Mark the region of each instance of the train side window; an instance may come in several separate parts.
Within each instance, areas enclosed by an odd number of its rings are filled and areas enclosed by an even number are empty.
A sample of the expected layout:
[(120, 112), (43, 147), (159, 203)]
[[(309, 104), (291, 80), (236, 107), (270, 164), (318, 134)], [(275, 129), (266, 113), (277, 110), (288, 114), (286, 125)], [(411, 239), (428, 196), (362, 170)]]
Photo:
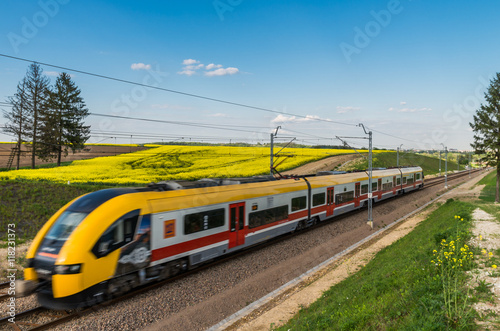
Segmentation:
[(407, 177), (403, 177), (403, 184), (407, 184)]
[(225, 224), (225, 209), (223, 208), (211, 210), (190, 214), (184, 216), (184, 233), (185, 235), (222, 226)]
[(314, 208), (316, 206), (325, 204), (325, 193), (318, 193), (313, 195), (313, 204)]
[(399, 177), (397, 177), (397, 185), (401, 185), (401, 178)]
[(292, 198), (292, 202), (291, 200), (292, 206), (292, 211), (296, 211), (304, 209), (307, 207), (307, 200), (306, 196), (301, 196), (303, 197)]
[(120, 220), (116, 225), (113, 232), (113, 245), (119, 244), (120, 243), (124, 241), (124, 227), (123, 220)]
[(365, 184), (361, 185), (361, 194), (367, 194), (368, 192), (368, 184)]
[(92, 250), (93, 254), (98, 258), (103, 257), (127, 244), (127, 243), (132, 241), (136, 230), (137, 222), (139, 218), (140, 210), (138, 209), (125, 214), (121, 217), (110, 226), (99, 239), (94, 246)]
[(377, 182), (372, 182), (372, 192), (377, 191)]
[(288, 217), (288, 207), (287, 205), (281, 206), (260, 211), (249, 213), (249, 228), (253, 228), (269, 224), (275, 222), (287, 219)]
[(415, 179), (415, 180), (419, 181), (417, 180), (420, 180), (420, 173), (417, 173)]
[(391, 190), (392, 188), (392, 182), (388, 182), (386, 183), (385, 183), (382, 185), (382, 189), (385, 190)]
[(337, 205), (348, 202), (354, 200), (354, 191), (348, 191), (350, 192), (346, 192), (335, 195), (335, 204)]

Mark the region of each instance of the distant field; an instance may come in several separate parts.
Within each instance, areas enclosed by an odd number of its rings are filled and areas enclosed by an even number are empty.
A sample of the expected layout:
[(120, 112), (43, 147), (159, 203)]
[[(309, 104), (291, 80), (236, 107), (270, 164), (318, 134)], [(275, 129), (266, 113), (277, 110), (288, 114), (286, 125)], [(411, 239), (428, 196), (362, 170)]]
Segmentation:
[[(71, 162), (77, 160), (88, 159), (97, 157), (108, 156), (144, 150), (153, 147), (158, 147), (153, 145), (137, 146), (130, 144), (127, 145), (123, 144), (118, 145), (104, 144), (87, 144), (83, 150), (73, 154), (71, 152), (66, 156), (61, 157), (63, 162)], [(7, 165), (12, 149), (17, 144), (11, 143), (0, 143), (0, 171), (6, 170)], [(20, 167), (31, 167), (31, 154), (29, 150), (29, 144), (23, 144), (21, 151), (20, 163)], [(55, 159), (46, 161), (36, 158), (36, 166), (54, 164)], [(16, 160), (15, 159), (12, 165), (15, 169), (16, 164)]]
[[(399, 158), (399, 166), (420, 166), (424, 171), (424, 175), (439, 174), (439, 160), (438, 158), (420, 154), (412, 153), (400, 153)], [(390, 152), (383, 152), (374, 154), (373, 161), (373, 167), (383, 167), (385, 168), (397, 166), (397, 153), (393, 151)], [(363, 170), (368, 168), (367, 161), (363, 159), (358, 162), (350, 163), (344, 170)], [(456, 162), (448, 160), (448, 171), (458, 170)], [(443, 175), (445, 170), (445, 161), (441, 160), (441, 168)], [(463, 165), (460, 165), (460, 170), (465, 169)]]
[[(166, 180), (194, 180), (204, 178), (246, 177), (265, 174), (269, 173), (269, 148), (265, 147), (192, 146), (163, 146), (138, 152), (91, 159), (75, 161), (64, 167), (44, 169), (9, 171), (0, 173), (0, 180), (40, 180), (63, 183), (69, 182), (74, 183), (135, 184), (141, 184)], [(283, 157), (276, 162), (282, 162), (278, 169), (282, 171), (294, 168), (306, 163), (334, 155), (354, 153), (354, 150), (328, 149), (287, 148), (283, 153)]]

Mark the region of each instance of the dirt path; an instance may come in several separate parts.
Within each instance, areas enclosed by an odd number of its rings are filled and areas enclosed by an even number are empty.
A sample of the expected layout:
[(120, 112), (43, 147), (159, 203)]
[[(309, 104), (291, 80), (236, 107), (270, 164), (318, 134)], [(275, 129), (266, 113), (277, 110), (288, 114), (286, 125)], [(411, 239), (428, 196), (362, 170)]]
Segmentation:
[[(382, 249), (390, 245), (410, 232), (433, 211), (438, 207), (432, 203), (431, 207), (401, 222), (391, 230), (381, 233), (377, 238), (346, 254), (324, 266), (318, 271), (303, 280), (297, 285), (291, 285), (262, 303), (260, 307), (240, 318), (229, 322), (222, 326), (217, 330), (236, 330), (240, 331), (269, 330), (271, 326), (278, 326), (285, 323), (303, 307), (307, 307), (319, 298), (323, 292), (356, 272), (365, 265)], [(452, 197), (473, 198), (479, 195), (482, 187), (474, 186), (483, 176), (478, 176), (461, 185), (453, 191), (437, 200), (443, 202)]]
[(346, 155), (338, 155), (323, 159), (318, 161), (312, 162), (291, 170), (281, 173), (284, 175), (302, 175), (315, 174), (320, 171), (330, 171), (348, 162), (361, 157), (356, 154), (348, 154)]

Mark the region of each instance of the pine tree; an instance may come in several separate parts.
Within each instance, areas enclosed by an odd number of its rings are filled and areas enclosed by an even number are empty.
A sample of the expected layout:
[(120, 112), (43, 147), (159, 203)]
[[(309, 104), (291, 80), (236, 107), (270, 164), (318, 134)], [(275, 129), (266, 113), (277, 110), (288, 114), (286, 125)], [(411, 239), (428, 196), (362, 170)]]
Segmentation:
[(44, 118), (44, 123), (42, 129), (42, 136), (44, 140), (43, 153), (44, 157), (48, 157), (57, 156), (57, 166), (60, 166), (62, 154), (67, 155), (69, 149), (74, 153), (79, 150), (83, 149), (85, 142), (90, 138), (90, 126), (84, 126), (84, 119), (89, 113), (80, 91), (67, 73), (61, 73), (57, 79), (54, 88), (49, 93), (49, 99), (48, 104), (49, 110)]
[(16, 93), (12, 97), (8, 97), (8, 101), (12, 106), (11, 111), (3, 111), (3, 116), (8, 120), (3, 130), (5, 132), (11, 133), (17, 138), (17, 156), (16, 169), (19, 169), (21, 149), (23, 141), (28, 137), (28, 130), (27, 126), (28, 118), (28, 106), (26, 96), (26, 79), (24, 79), (18, 84)]
[(499, 187), (500, 189), (500, 73), (497, 73), (495, 77), (492, 79), (485, 95), (486, 104), (481, 104), (480, 108), (474, 116), (474, 122), (469, 124), (474, 132), (474, 141), (471, 145), (474, 149), (476, 154), (483, 155), (482, 161), (485, 161), (487, 165), (496, 167), (497, 169), (495, 202), (500, 202)]
[(47, 103), (49, 87), (49, 79), (44, 74), (39, 64), (34, 63), (29, 66), (25, 79), (26, 79), (26, 98), (28, 107), (27, 107), (29, 115), (28, 119), (29, 127), (29, 136), (31, 140), (32, 168), (35, 169), (35, 160), (37, 155), (40, 151), (39, 136), (39, 129), (43, 118), (47, 111)]

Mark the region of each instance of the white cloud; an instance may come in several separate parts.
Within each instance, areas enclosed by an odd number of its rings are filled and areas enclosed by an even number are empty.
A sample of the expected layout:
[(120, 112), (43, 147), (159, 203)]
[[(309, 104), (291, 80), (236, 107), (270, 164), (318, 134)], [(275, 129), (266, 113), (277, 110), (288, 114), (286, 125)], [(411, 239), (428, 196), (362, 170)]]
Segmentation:
[(204, 67), (204, 64), (201, 64), (200, 61), (193, 59), (185, 59), (183, 62), (183, 66), (182, 70), (177, 73), (181, 75), (191, 76), (196, 74), (197, 72), (196, 71)]
[(134, 63), (131, 65), (131, 69), (134, 70), (149, 70), (151, 69), (151, 65), (150, 64), (138, 63)]
[(408, 103), (404, 101), (402, 101), (401, 103), (400, 101), (400, 105), (405, 105)]
[(207, 116), (214, 117), (227, 117), (227, 114), (221, 113), (214, 113), (216, 114), (211, 114)]
[(179, 72), (178, 73), (178, 74), (183, 75), (191, 76), (195, 74), (197, 72), (193, 70), (184, 70)]
[(394, 111), (394, 109), (395, 108), (391, 107), (387, 110), (392, 111)]
[(223, 67), (223, 66), (219, 64), (217, 65), (216, 65), (212, 63), (208, 65), (207, 64), (206, 69), (209, 70), (221, 68)]
[(186, 70), (197, 70), (203, 68), (204, 66), (203, 64), (200, 64), (196, 65), (188, 65), (183, 68)]
[(182, 72), (181, 70), (177, 74), (191, 76), (197, 74), (199, 69), (205, 69), (204, 75), (210, 77), (215, 76), (219, 76), (232, 75), (238, 73), (239, 69), (234, 67), (230, 67), (224, 68), (223, 65), (211, 63), (206, 66), (199, 61), (194, 59), (185, 59), (182, 64), (183, 64)]
[(348, 107), (337, 106), (336, 109), (337, 109), (337, 113), (341, 114), (344, 113), (348, 113), (348, 112), (360, 110), (360, 108), (358, 107), (346, 106)]
[(205, 72), (205, 75), (210, 77), (214, 76), (218, 76), (231, 75), (235, 74), (239, 72), (239, 69), (234, 67), (230, 67), (226, 68), (221, 68), (211, 71), (209, 71)]
[(287, 116), (282, 114), (278, 114), (276, 118), (270, 121), (273, 125), (277, 123), (279, 124), (288, 123), (298, 123), (312, 121), (315, 119), (319, 119), (319, 116), (315, 115), (306, 115), (306, 118), (293, 116)]
[(199, 63), (199, 61), (192, 59), (186, 59), (183, 61), (183, 65), (190, 65)]

